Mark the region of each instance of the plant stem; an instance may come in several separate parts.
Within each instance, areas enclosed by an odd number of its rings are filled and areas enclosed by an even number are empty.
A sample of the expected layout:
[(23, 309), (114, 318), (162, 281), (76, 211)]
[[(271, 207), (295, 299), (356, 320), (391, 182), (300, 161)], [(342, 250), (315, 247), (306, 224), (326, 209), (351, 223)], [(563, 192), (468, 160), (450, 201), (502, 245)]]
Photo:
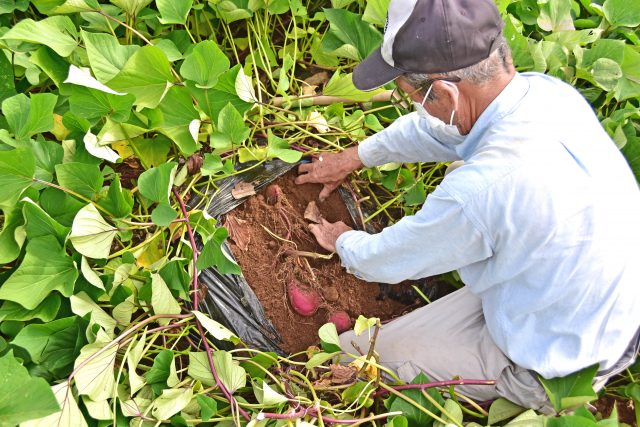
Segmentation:
[(173, 190), (174, 195), (179, 203), (180, 207), (187, 230), (187, 232), (193, 253), (192, 261), (193, 267), (192, 289), (193, 293), (193, 309), (198, 311), (199, 301), (198, 274), (196, 265), (199, 252), (198, 251), (193, 230), (188, 220), (189, 216), (183, 199), (175, 187)]
[[(188, 213), (183, 199), (179, 192), (174, 187), (173, 191), (174, 195), (178, 201), (186, 224), (187, 231), (193, 254), (193, 277), (192, 281), (193, 299), (193, 309), (198, 311), (199, 300), (198, 277), (197, 263), (198, 251), (193, 230), (188, 220)], [(202, 340), (210, 367), (216, 383), (230, 403), (233, 413), (233, 408), (237, 408), (240, 413), (246, 420), (250, 420), (250, 416), (244, 409), (240, 407), (235, 399), (220, 379), (214, 364), (210, 347), (202, 326), (198, 319), (195, 318), (197, 328)]]
[(83, 201), (94, 205), (95, 207), (111, 217), (114, 217), (114, 215), (106, 209), (94, 202), (90, 199), (82, 195), (71, 190), (53, 183), (39, 179), (34, 177), (32, 180), (33, 182), (54, 188), (64, 192), (77, 198)]
[[(135, 222), (122, 219), (119, 221), (125, 224), (138, 227), (144, 227), (155, 226), (158, 225), (152, 222)], [(172, 224), (177, 223), (185, 222), (185, 218), (179, 218), (177, 219), (176, 219), (171, 222)]]
[(326, 254), (321, 254), (313, 252), (302, 251), (287, 249), (283, 252), (287, 255), (299, 257), (306, 257), (314, 259), (323, 259), (328, 260), (332, 258), (334, 254), (334, 252), (324, 255)]
[(135, 34), (142, 40), (149, 45), (153, 45), (144, 35), (134, 28), (128, 24), (100, 10), (96, 10), (95, 12), (123, 26)]
[[(468, 380), (462, 379), (454, 380), (440, 381), (428, 383), (420, 384), (406, 384), (402, 385), (388, 386), (395, 391), (407, 390), (414, 389), (425, 389), (439, 387), (447, 387), (453, 385), (495, 385), (497, 381), (493, 380), (482, 380), (472, 379)], [(375, 393), (373, 397), (377, 397), (388, 394), (391, 391), (388, 389), (386, 390), (381, 390)]]
[(431, 304), (432, 301), (416, 286), (412, 284), (412, 288), (424, 299), (427, 304)]
[(429, 416), (445, 425), (449, 424), (444, 420), (435, 414), (424, 407), (414, 400), (403, 394), (391, 387), (383, 383), (378, 384), (389, 392), (393, 394), (409, 403), (419, 410), (423, 412)]
[[(455, 392), (454, 386), (449, 386), (449, 393), (453, 400), (460, 405), (461, 409), (466, 413), (475, 417), (480, 418), (484, 418), (489, 416), (488, 412), (478, 405), (478, 404), (468, 397), (460, 393)], [(478, 412), (473, 411), (460, 404), (458, 398), (462, 399), (478, 411)]]
[[(301, 106), (305, 107), (314, 105), (319, 106), (330, 105), (335, 103), (354, 104), (361, 102), (346, 98), (342, 98), (337, 96), (325, 95), (306, 95), (295, 97), (275, 97), (271, 99), (271, 105), (278, 107), (281, 107), (285, 104), (289, 104), (289, 107), (296, 107)], [(389, 101), (391, 98), (392, 91), (390, 90), (373, 95), (368, 102), (382, 102)]]
[(421, 392), (424, 397), (434, 406), (439, 410), (441, 411), (441, 415), (443, 415), (450, 419), (457, 427), (463, 427), (461, 423), (459, 421), (455, 420), (453, 416), (428, 393), (424, 390), (426, 389), (421, 389)]
[(373, 336), (370, 341), (370, 345), (364, 362), (358, 373), (358, 374), (362, 374), (365, 370), (368, 365), (368, 363), (371, 359), (373, 356), (378, 333), (381, 327), (379, 320), (378, 320), (375, 326)]

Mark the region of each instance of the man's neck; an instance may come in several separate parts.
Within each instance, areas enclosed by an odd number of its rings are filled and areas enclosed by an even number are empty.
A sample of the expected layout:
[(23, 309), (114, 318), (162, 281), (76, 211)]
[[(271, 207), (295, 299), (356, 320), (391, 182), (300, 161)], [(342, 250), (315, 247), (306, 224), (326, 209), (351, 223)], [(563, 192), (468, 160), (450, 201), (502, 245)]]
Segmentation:
[(516, 73), (514, 68), (510, 67), (509, 71), (502, 73), (495, 79), (483, 85), (477, 85), (465, 82), (458, 83), (461, 93), (466, 101), (463, 106), (464, 112), (461, 116), (460, 130), (462, 134), (468, 134), (473, 126), (484, 111), (512, 80)]

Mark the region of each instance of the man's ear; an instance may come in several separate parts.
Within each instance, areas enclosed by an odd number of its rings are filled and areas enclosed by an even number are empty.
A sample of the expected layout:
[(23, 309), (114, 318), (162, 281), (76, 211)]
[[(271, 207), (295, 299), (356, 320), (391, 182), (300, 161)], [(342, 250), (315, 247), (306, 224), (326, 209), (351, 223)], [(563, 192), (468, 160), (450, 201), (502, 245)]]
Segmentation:
[(459, 90), (457, 86), (453, 83), (446, 81), (442, 80), (438, 80), (433, 83), (434, 85), (434, 90), (442, 108), (447, 109), (453, 111), (457, 111), (458, 107), (459, 97)]

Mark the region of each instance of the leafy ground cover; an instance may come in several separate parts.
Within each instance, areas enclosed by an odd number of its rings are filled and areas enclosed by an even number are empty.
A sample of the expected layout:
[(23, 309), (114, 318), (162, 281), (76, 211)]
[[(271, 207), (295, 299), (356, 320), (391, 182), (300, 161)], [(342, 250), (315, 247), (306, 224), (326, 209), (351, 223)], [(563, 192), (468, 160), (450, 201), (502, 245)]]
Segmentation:
[[(220, 179), (238, 173), (238, 165), (278, 158), (291, 163), (320, 150), (339, 151), (382, 129), (404, 110), (390, 98), (392, 86), (368, 94), (357, 91), (351, 83), (350, 69), (380, 43), (386, 1), (339, 0), (302, 2), (298, 0), (110, 0), (1, 0), (0, 5), (0, 265), (0, 425), (50, 426), (195, 424), (248, 425), (362, 424), (399, 426), (446, 425), (617, 425), (615, 410), (609, 419), (593, 415), (583, 405), (597, 397), (590, 388), (593, 370), (545, 383), (553, 405), (564, 417), (545, 417), (498, 400), (488, 407), (470, 401), (458, 393), (442, 394), (458, 382), (432, 383), (423, 376), (403, 385), (389, 372), (385, 381), (372, 353), (360, 355), (349, 369), (330, 365), (330, 360), (341, 353), (334, 326), (326, 325), (319, 330), (319, 347), (288, 358), (244, 346), (233, 333), (200, 311), (197, 271), (212, 267), (224, 273), (239, 273), (239, 267), (220, 252), (228, 231), (203, 212)], [(518, 70), (548, 72), (576, 86), (592, 104), (605, 127), (640, 178), (640, 37), (640, 4), (623, 0), (498, 0)], [(415, 212), (442, 176), (443, 165), (414, 164), (365, 170), (351, 180), (355, 193), (375, 208), (363, 221), (393, 222), (399, 214)], [(622, 402), (640, 402), (637, 365), (607, 387), (605, 394)], [(354, 328), (375, 337), (378, 321), (359, 317)], [(201, 195), (198, 205), (187, 210), (186, 200)], [(196, 237), (205, 245), (198, 251)]]

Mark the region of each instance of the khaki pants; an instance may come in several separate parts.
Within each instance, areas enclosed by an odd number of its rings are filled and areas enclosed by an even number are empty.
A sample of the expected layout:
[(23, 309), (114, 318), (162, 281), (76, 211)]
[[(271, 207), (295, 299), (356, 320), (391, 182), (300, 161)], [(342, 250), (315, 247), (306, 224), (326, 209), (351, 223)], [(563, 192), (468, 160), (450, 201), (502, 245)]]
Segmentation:
[[(482, 379), (497, 380), (495, 386), (477, 385), (457, 386), (456, 390), (478, 401), (483, 401), (503, 397), (521, 406), (534, 409), (544, 413), (554, 413), (543, 388), (537, 379), (536, 373), (518, 366), (508, 359), (494, 343), (487, 329), (482, 310), (480, 299), (465, 287), (428, 305), (383, 325), (379, 332), (375, 346), (382, 365), (392, 370), (404, 381), (409, 382), (421, 372), (425, 373), (431, 381), (445, 381), (458, 376), (464, 379)], [(340, 336), (342, 349), (350, 353), (359, 354), (355, 346), (366, 353), (369, 348), (369, 335), (366, 331), (358, 337), (351, 330)], [(625, 367), (634, 360), (635, 352), (631, 351), (628, 363), (624, 363)], [(607, 378), (625, 368), (621, 367), (614, 372), (606, 372)], [(602, 376), (595, 379), (602, 380)]]

